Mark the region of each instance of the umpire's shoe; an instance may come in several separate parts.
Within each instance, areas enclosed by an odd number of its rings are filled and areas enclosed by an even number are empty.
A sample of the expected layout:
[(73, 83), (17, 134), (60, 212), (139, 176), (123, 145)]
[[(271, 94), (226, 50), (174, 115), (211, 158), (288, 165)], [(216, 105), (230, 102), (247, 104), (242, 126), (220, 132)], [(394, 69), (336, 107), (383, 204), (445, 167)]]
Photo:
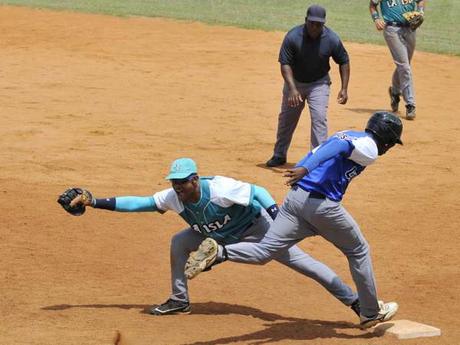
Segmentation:
[(150, 314), (155, 315), (163, 315), (184, 314), (189, 314), (191, 311), (191, 307), (189, 303), (190, 302), (176, 301), (178, 300), (168, 299), (166, 302), (160, 305), (156, 306), (154, 306), (149, 310)]
[(269, 159), (266, 163), (266, 166), (269, 167), (275, 167), (283, 165), (286, 163), (286, 158), (284, 157), (277, 156), (273, 156), (273, 157)]
[(393, 89), (390, 85), (389, 90), (389, 92), (391, 108), (393, 112), (397, 112), (399, 107), (400, 99), (400, 94), (395, 93), (394, 94)]
[(384, 303), (383, 301), (379, 301), (379, 305), (380, 309), (379, 313), (376, 315), (371, 317), (367, 317), (363, 315), (360, 315), (360, 329), (366, 329), (372, 327), (379, 323), (391, 320), (397, 312), (399, 307), (396, 302), (392, 302)]
[(188, 279), (192, 279), (205, 270), (211, 266), (216, 261), (218, 249), (218, 244), (214, 239), (210, 238), (206, 238), (200, 245), (197, 250), (191, 253), (189, 257), (185, 266), (185, 274)]

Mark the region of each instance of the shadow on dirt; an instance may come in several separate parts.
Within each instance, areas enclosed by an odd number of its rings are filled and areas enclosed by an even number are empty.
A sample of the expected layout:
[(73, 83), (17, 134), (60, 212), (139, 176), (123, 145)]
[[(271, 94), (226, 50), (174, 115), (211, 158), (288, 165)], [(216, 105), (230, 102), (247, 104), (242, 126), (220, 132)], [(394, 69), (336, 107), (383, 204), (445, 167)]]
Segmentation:
[(276, 173), (284, 173), (286, 169), (290, 169), (294, 167), (295, 167), (296, 163), (288, 163), (290, 162), (283, 164), (282, 166), (276, 167), (267, 167), (265, 163), (259, 163), (255, 165), (259, 168), (261, 168), (266, 170), (270, 170)]
[(254, 345), (261, 344), (266, 344), (272, 342), (281, 342), (288, 340), (310, 340), (320, 338), (333, 338), (350, 339), (359, 338), (368, 339), (380, 336), (372, 333), (364, 332), (357, 335), (342, 333), (341, 330), (348, 330), (352, 331), (357, 329), (357, 325), (349, 322), (335, 322), (320, 320), (313, 320), (287, 317), (272, 313), (268, 313), (256, 308), (232, 304), (212, 302), (202, 303), (194, 304), (192, 312), (195, 315), (221, 315), (234, 314), (253, 317), (262, 320), (271, 322), (264, 324), (264, 329), (252, 333), (235, 336), (221, 338), (209, 341), (201, 341), (185, 344), (188, 345), (198, 345), (229, 344), (241, 342)]
[(358, 113), (369, 114), (369, 116), (375, 112), (378, 111), (390, 111), (386, 109), (380, 109), (362, 108), (347, 108), (347, 110)]
[[(347, 322), (303, 319), (283, 316), (278, 314), (265, 312), (259, 309), (251, 307), (233, 304), (214, 302), (206, 302), (192, 304), (192, 311), (191, 315), (232, 315), (250, 316), (268, 322), (263, 325), (265, 328), (256, 332), (211, 340), (188, 343), (183, 345), (207, 345), (228, 344), (240, 342), (247, 342), (254, 345), (275, 342), (281, 342), (284, 340), (311, 340), (321, 338), (331, 338), (352, 339), (357, 338), (368, 339), (378, 337), (382, 335), (368, 332), (356, 334), (347, 334), (346, 331), (356, 333), (357, 329), (357, 325), (353, 323)], [(82, 304), (78, 305), (62, 304), (40, 308), (43, 310), (60, 311), (75, 308), (93, 308), (97, 309), (104, 308), (135, 309), (140, 309), (140, 313), (145, 314), (149, 314), (149, 309), (153, 306), (142, 304)], [(181, 322), (185, 322), (182, 315)]]

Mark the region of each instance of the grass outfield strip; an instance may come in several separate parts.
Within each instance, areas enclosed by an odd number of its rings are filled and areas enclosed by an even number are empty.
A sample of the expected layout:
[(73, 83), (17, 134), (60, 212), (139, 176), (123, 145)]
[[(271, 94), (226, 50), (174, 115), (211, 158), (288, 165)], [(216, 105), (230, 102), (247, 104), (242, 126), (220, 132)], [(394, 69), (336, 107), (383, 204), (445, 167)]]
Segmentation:
[[(339, 34), (343, 40), (367, 43), (384, 44), (382, 34), (376, 31), (368, 12), (368, 0), (318, 0), (314, 1), (286, 0), (0, 0), (0, 4), (7, 5), (20, 5), (34, 7), (107, 14), (121, 16), (134, 15), (152, 17), (164, 17), (204, 22), (212, 24), (227, 25), (253, 29), (286, 31), (292, 27), (303, 22), (306, 9), (312, 3), (322, 4), (328, 10), (327, 25)], [(460, 22), (455, 17), (460, 15), (460, 0), (426, 0), (426, 19), (418, 33), (417, 49), (439, 53), (460, 55)]]

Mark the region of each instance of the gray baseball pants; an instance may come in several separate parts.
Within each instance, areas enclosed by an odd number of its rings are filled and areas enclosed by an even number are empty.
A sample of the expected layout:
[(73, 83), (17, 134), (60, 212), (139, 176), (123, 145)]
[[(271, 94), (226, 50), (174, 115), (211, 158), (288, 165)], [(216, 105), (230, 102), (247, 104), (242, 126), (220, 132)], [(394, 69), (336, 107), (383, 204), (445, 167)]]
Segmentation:
[(410, 64), (415, 50), (416, 40), (416, 32), (411, 30), (409, 27), (401, 27), (389, 26), (387, 25), (384, 30), (383, 35), (391, 53), (396, 67), (392, 77), (392, 86), (395, 93), (401, 94), (406, 104), (415, 105), (415, 97), (412, 74), (411, 68)]
[[(360, 302), (361, 314), (367, 316), (375, 316), (379, 311), (375, 283), (369, 247), (357, 224), (340, 203), (327, 199), (318, 199), (310, 197), (309, 193), (295, 186), (288, 194), (275, 220), (263, 239), (255, 243), (242, 242), (225, 246), (227, 252), (228, 260), (236, 262), (258, 264), (263, 264), (273, 259), (279, 259), (279, 255), (284, 253), (298, 242), (307, 237), (319, 235), (335, 245), (347, 257), (352, 277), (356, 285)], [(331, 274), (326, 265), (327, 272), (317, 272), (318, 277)], [(342, 281), (337, 276), (337, 281)]]
[(305, 106), (305, 100), (308, 104), (311, 120), (311, 148), (318, 146), (323, 142), (327, 140), (328, 135), (327, 118), (327, 113), (330, 91), (330, 87), (331, 81), (329, 75), (326, 76), (316, 81), (309, 83), (302, 83), (295, 81), (296, 86), (304, 101), (297, 107), (290, 107), (288, 104), (288, 98), (289, 90), (286, 84), (284, 84), (281, 111), (279, 115), (278, 121), (277, 138), (274, 149), (274, 156), (281, 157), (287, 157), (287, 153), (295, 130), (302, 112)]
[[(308, 277), (313, 279), (326, 288), (329, 292), (346, 305), (351, 305), (359, 296), (347, 285), (327, 266), (308, 255), (295, 245), (291, 245), (289, 248), (279, 253), (275, 260)], [(190, 252), (196, 250), (205, 237), (201, 234), (189, 228), (174, 235), (171, 242), (171, 258), (172, 294), (170, 298), (181, 301), (189, 301), (187, 282), (184, 272), (185, 264), (189, 256)], [(260, 216), (254, 223), (244, 234), (242, 240), (246, 243), (256, 243), (262, 239), (273, 222), (264, 210)]]

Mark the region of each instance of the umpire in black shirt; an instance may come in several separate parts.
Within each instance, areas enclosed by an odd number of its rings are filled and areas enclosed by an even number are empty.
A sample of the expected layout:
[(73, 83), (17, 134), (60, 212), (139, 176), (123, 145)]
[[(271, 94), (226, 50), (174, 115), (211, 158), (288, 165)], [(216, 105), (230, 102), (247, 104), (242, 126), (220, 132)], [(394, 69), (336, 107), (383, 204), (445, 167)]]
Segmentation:
[(279, 60), (284, 83), (282, 104), (278, 122), (277, 139), (274, 150), (274, 155), (266, 164), (269, 168), (286, 164), (287, 152), (306, 100), (309, 106), (311, 121), (311, 148), (317, 147), (328, 138), (327, 120), (327, 113), (331, 81), (329, 75), (330, 66), (329, 61), (331, 56), (339, 66), (341, 81), (341, 88), (337, 98), (338, 104), (345, 104), (349, 98), (347, 90), (350, 72), (349, 57), (338, 35), (324, 25), (326, 20), (326, 10), (318, 5), (313, 5), (308, 8), (304, 24), (295, 27), (286, 34), (279, 53)]

